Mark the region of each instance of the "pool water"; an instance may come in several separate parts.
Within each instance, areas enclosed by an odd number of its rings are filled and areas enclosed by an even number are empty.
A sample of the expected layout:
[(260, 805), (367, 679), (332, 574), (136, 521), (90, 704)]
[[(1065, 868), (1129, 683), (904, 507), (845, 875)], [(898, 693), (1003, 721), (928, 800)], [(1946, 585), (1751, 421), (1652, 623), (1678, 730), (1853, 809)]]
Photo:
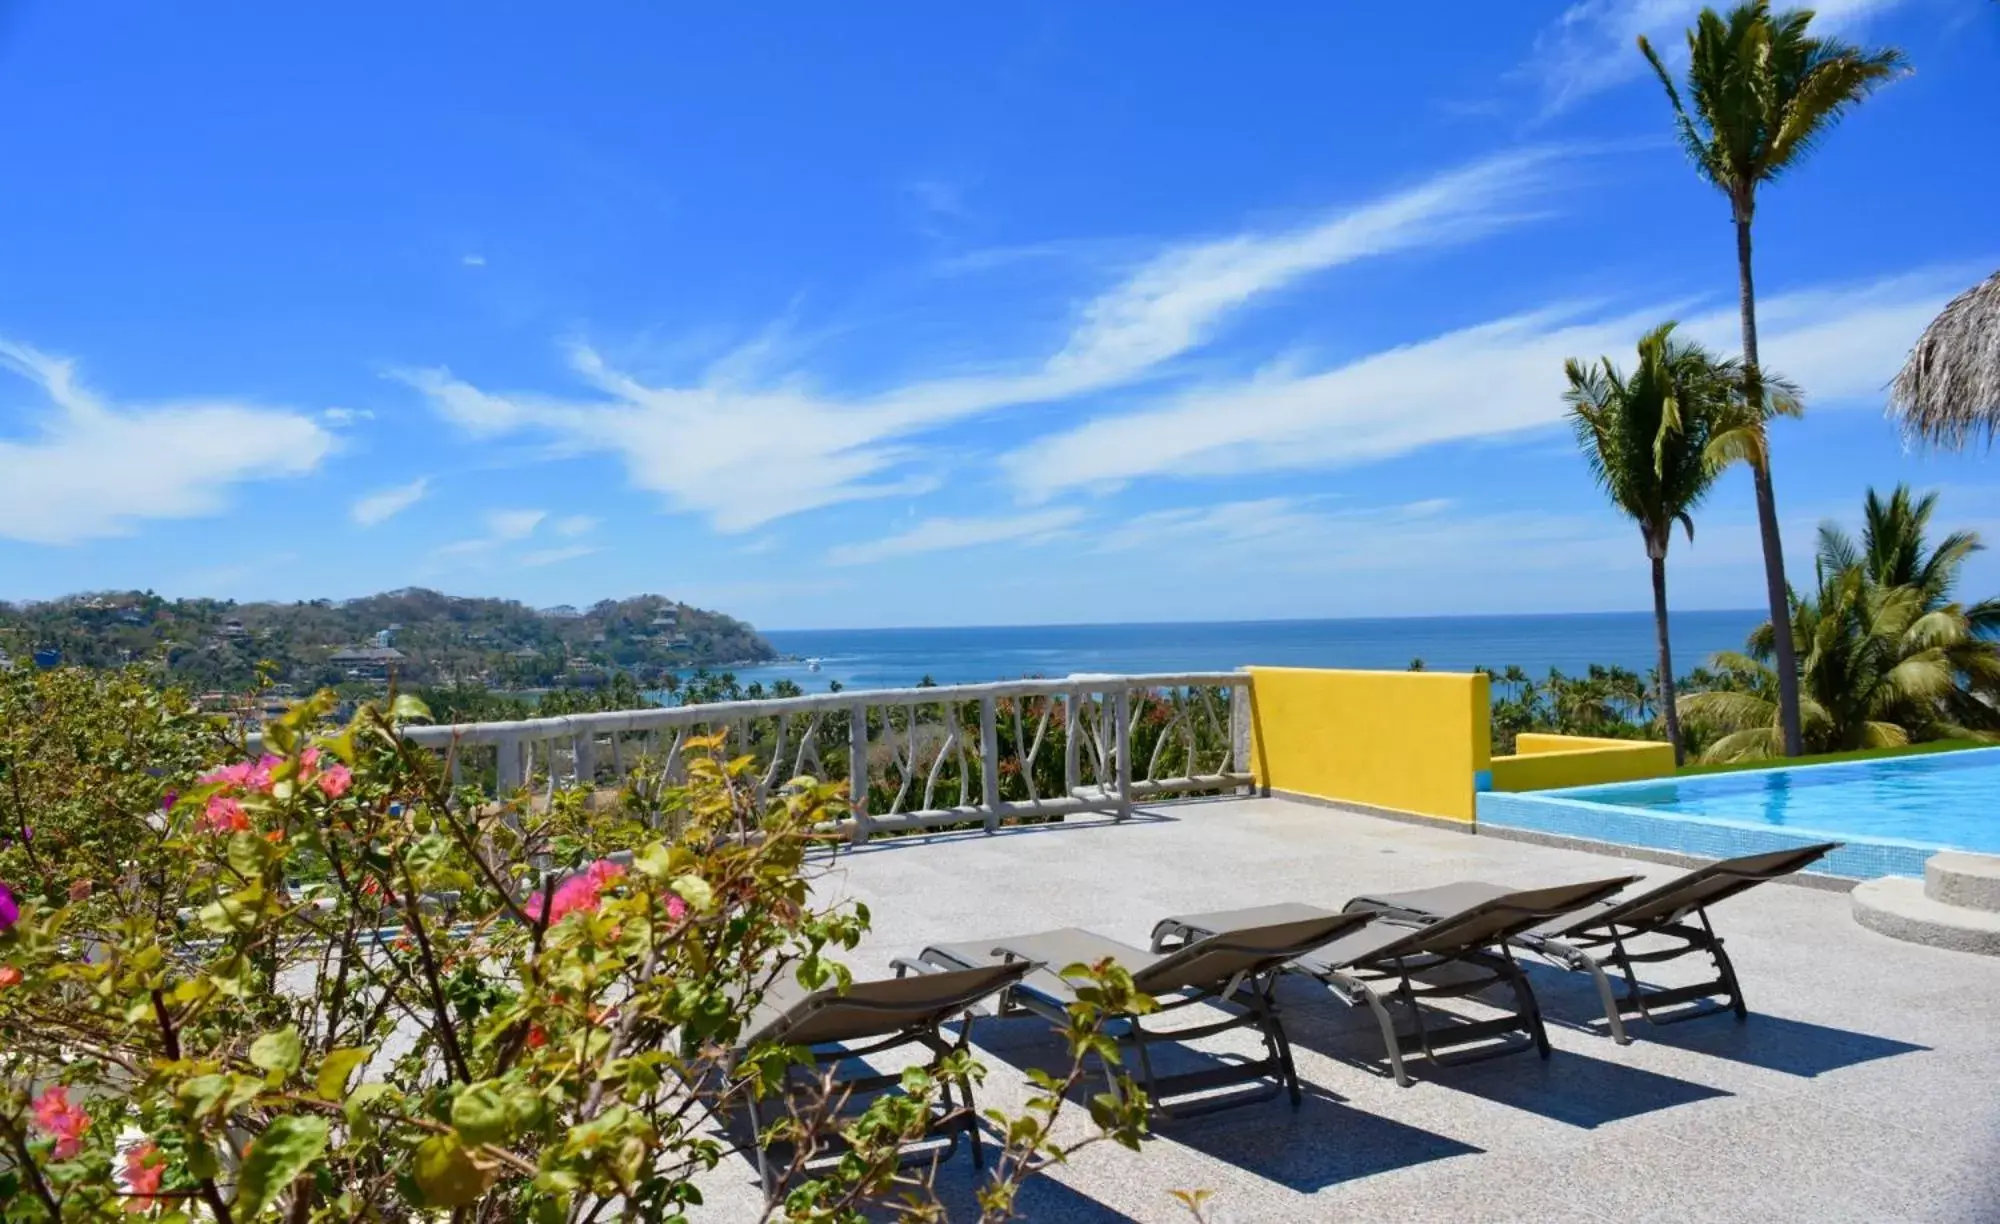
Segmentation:
[(1737, 772), (1543, 792), (1562, 799), (1646, 810), (1658, 815), (1844, 837), (2000, 854), (2000, 748), (1930, 754), (1847, 763)]

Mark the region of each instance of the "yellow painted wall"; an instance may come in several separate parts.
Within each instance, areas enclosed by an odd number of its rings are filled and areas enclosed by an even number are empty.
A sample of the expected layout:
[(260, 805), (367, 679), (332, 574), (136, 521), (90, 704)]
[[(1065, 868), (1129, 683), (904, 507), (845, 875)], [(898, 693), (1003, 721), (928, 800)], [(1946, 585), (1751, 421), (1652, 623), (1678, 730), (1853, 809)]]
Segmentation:
[(1492, 758), (1491, 767), (1492, 790), (1512, 792), (1638, 780), (1672, 775), (1675, 768), (1671, 746), (1663, 743), (1523, 732), (1516, 740), (1516, 755)]
[(1391, 672), (1252, 667), (1253, 770), (1260, 785), (1273, 790), (1469, 822), (1474, 818), (1475, 777), (1488, 769), (1491, 752), (1489, 683), (1485, 675), (1435, 672)]

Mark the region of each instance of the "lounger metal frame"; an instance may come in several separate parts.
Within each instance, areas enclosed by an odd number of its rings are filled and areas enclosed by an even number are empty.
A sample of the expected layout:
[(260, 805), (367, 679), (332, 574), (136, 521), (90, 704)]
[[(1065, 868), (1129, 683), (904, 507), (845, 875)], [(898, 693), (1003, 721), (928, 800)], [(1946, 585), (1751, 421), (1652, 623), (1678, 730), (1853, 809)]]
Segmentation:
[[(1413, 1083), (1405, 1066), (1405, 1055), (1418, 1053), (1435, 1065), (1456, 1065), (1516, 1052), (1533, 1046), (1545, 1059), (1551, 1050), (1531, 986), (1503, 945), (1499, 955), (1471, 952), (1455, 956), (1421, 954), (1393, 957), (1380, 966), (1362, 965), (1340, 969), (1307, 959), (1290, 962), (1283, 971), (1313, 979), (1350, 1007), (1365, 1006), (1378, 1024), (1395, 1082), (1406, 1088)], [(1513, 993), (1516, 1009), (1499, 1018), (1460, 1022), (1442, 1031), (1427, 1026), (1419, 1000), (1470, 996), (1498, 983), (1505, 983)], [(1418, 983), (1416, 975), (1452, 963), (1477, 966), (1485, 975), (1460, 982)], [(1156, 926), (1153, 936), (1155, 950), (1167, 950), (1204, 932), (1168, 920)], [(1406, 1004), (1414, 1019), (1414, 1030), (1400, 1030), (1384, 1002), (1391, 998)], [(1522, 1039), (1455, 1053), (1447, 1052), (1519, 1031)], [(1368, 983), (1394, 981), (1393, 989), (1382, 993)]]
[[(1223, 1019), (1191, 1027), (1148, 1029), (1140, 1015), (1116, 1015), (1108, 1035), (1134, 1055), (1136, 1080), (1146, 1092), (1152, 1113), (1174, 1119), (1194, 1117), (1287, 1094), (1296, 1109), (1304, 1100), (1290, 1044), (1279, 1017), (1273, 992), (1280, 970), (1301, 953), (1360, 928), (1360, 922), (1319, 940), (1276, 949), (1233, 941), (1223, 933), (1202, 942), (1201, 954), (1250, 955), (1260, 962), (1220, 982), (1149, 990), (1148, 979), (1157, 981), (1173, 963), (1162, 960), (1132, 971), (1135, 987), (1160, 1002), (1153, 1016), (1204, 1003), (1213, 1003), (1228, 1013)], [(1180, 1044), (1245, 1027), (1254, 1028), (1266, 1046), (1263, 1058), (1168, 1075), (1155, 1072), (1149, 1046), (1165, 1043)], [(1000, 995), (998, 1015), (1032, 1013), (1061, 1024), (1067, 1017), (1068, 1002), (1038, 990), (1031, 981), (1021, 981)], [(898, 969), (926, 972), (969, 967), (936, 947), (926, 949), (918, 960), (897, 962)], [(1170, 1099), (1271, 1079), (1264, 1089), (1176, 1103)], [(1033, 963), (999, 943), (993, 951), (1007, 963)], [(1102, 1068), (1111, 1093), (1118, 1094), (1117, 1067)]]
[[(864, 1046), (834, 1040), (805, 1047), (814, 1071), (852, 1059), (860, 1059), (915, 1044), (933, 1055), (924, 1066), (936, 1073), (949, 1056), (968, 1051), (973, 1009), (982, 1000), (1008, 988), (1007, 984), (997, 984), (939, 1005), (924, 1023), (907, 1025)], [(971, 1082), (967, 1076), (941, 1076), (941, 1101), (933, 1107), (922, 1138), (906, 1152), (899, 1164), (940, 1163), (956, 1154), (962, 1136), (967, 1138), (975, 1168), (984, 1169), (984, 1155)], [(786, 1108), (824, 1087), (829, 1095), (828, 1121), (852, 1116), (847, 1104), (899, 1087), (902, 1071), (826, 1079), (818, 1074), (799, 1079), (800, 1064), (788, 1066), (781, 1098)], [(797, 1146), (787, 1141), (768, 1145), (763, 1140), (765, 1119), (758, 1094), (745, 1092), (744, 1110), (760, 1179), (767, 1197), (778, 1194), (780, 1177)], [(842, 995), (828, 997), (827, 1004), (850, 1012), (892, 1014), (910, 1012), (912, 1003)], [(809, 1164), (839, 1157), (851, 1147), (834, 1127), (825, 1136), (814, 1136), (823, 1149)], [(946, 1041), (939, 1030), (954, 1015), (961, 1017), (956, 1040)], [(785, 1044), (783, 1031), (758, 1040)], [(809, 1011), (790, 1027), (798, 1028), (812, 1015)], [(784, 1165), (773, 1164), (773, 1155), (785, 1154)], [(941, 1137), (945, 1141), (941, 1149), (932, 1142)]]
[[(1505, 927), (1523, 928), (1616, 892), (1636, 876), (1591, 882), (1596, 891), (1554, 907), (1526, 905), (1495, 898), (1440, 923), (1409, 925), (1407, 936), (1339, 962), (1307, 954), (1284, 966), (1285, 971), (1317, 980), (1347, 1006), (1366, 1006), (1379, 1027), (1391, 1075), (1401, 1087), (1412, 1086), (1405, 1056), (1419, 1053), (1432, 1065), (1457, 1065), (1533, 1049), (1545, 1060), (1552, 1052), (1540, 1008), (1529, 980), (1514, 959)], [(1458, 1019), (1448, 1027), (1434, 1028), (1426, 1022), (1423, 1000), (1472, 996), (1503, 983), (1512, 995), (1514, 1007), (1495, 1019)], [(1214, 933), (1194, 921), (1222, 914), (1163, 919), (1152, 932), (1154, 949), (1171, 948)], [(1479, 970), (1478, 975), (1461, 981), (1419, 982), (1418, 977), (1451, 964)], [(1386, 1004), (1393, 999), (1410, 1010), (1414, 1028), (1400, 1030)], [(1434, 946), (1458, 927), (1470, 927), (1462, 945), (1444, 948)], [(1496, 932), (1487, 930), (1502, 915), (1514, 915)], [(1521, 897), (1564, 890), (1543, 889), (1512, 894)], [(1383, 992), (1370, 984), (1393, 981), (1393, 988)], [(1327, 949), (1328, 957), (1340, 955), (1337, 943)], [(1381, 912), (1349, 907), (1347, 913)], [(1301, 913), (1314, 907), (1295, 906)]]
[[(1734, 966), (1707, 913), (1710, 906), (1764, 882), (1793, 874), (1841, 845), (1828, 843), (1710, 863), (1639, 895), (1579, 914), (1574, 921), (1548, 932), (1524, 931), (1510, 942), (1567, 969), (1589, 973), (1598, 992), (1610, 1036), (1620, 1045), (1633, 1041), (1623, 1022), (1624, 1013), (1638, 1014), (1651, 1024), (1664, 1025), (1730, 1012), (1741, 1022), (1749, 1013)], [(1717, 976), (1711, 980), (1674, 987), (1645, 988), (1633, 966), (1672, 961), (1697, 952), (1709, 955)], [(1386, 921), (1423, 925), (1438, 916), (1370, 904), (1360, 897), (1348, 905), (1348, 912), (1373, 912)], [(1624, 991), (1615, 991), (1605, 968), (1608, 959), (1623, 979)], [(1650, 938), (1667, 939), (1669, 946), (1633, 949), (1632, 942)], [(1692, 894), (1686, 905), (1657, 908), (1680, 892)], [(1627, 915), (1658, 912), (1659, 920), (1626, 921)], [(1704, 891), (1710, 881), (1728, 881)], [(1705, 1006), (1680, 1007), (1705, 1000)], [(1609, 957), (1596, 954), (1609, 948)]]

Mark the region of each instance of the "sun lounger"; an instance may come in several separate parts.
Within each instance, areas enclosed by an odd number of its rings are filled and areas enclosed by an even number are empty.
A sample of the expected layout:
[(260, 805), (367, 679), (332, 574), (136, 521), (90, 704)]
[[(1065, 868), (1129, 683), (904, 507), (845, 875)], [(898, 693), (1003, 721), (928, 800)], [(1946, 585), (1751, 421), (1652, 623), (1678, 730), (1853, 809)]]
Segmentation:
[[(1628, 876), (1559, 887), (1502, 893), (1479, 901), (1423, 926), (1378, 924), (1302, 954), (1285, 968), (1320, 981), (1347, 1005), (1368, 1007), (1378, 1023), (1395, 1080), (1404, 1087), (1410, 1084), (1403, 1056), (1418, 1051), (1434, 1063), (1467, 1061), (1534, 1047), (1546, 1059), (1550, 1049), (1532, 988), (1508, 951), (1508, 942), (1518, 933), (1613, 894), (1637, 877)], [(1155, 949), (1175, 948), (1262, 924), (1303, 921), (1328, 912), (1306, 904), (1284, 903), (1233, 911), (1175, 916), (1159, 922), (1152, 935)], [(1422, 999), (1475, 995), (1498, 983), (1509, 987), (1516, 1007), (1501, 1018), (1459, 1022), (1435, 1029), (1426, 1022)], [(1372, 982), (1394, 982), (1386, 997), (1402, 1002), (1412, 1014), (1414, 1029), (1401, 1032)], [(1478, 1048), (1446, 1059), (1442, 1051)]]
[[(747, 1024), (735, 1048), (739, 1058), (753, 1046), (767, 1043), (808, 1048), (813, 1072), (794, 1066), (787, 1078), (784, 1107), (816, 1092), (820, 1068), (910, 1045), (920, 1046), (931, 1055), (929, 1065), (936, 1066), (947, 1054), (966, 1048), (970, 1025), (969, 1016), (955, 1040), (947, 1041), (941, 1026), (1018, 982), (1029, 967), (1017, 964), (993, 964), (959, 971), (851, 983), (845, 993), (833, 987), (809, 992), (788, 977), (773, 983)], [(960, 1077), (947, 1081), (930, 1127), (921, 1141), (909, 1151), (907, 1161), (946, 1159), (956, 1151), (961, 1134), (968, 1136), (976, 1167), (984, 1164), (970, 1082)], [(838, 1099), (828, 1115), (828, 1133), (814, 1137), (825, 1149), (812, 1163), (846, 1151), (837, 1133), (839, 1119), (900, 1082), (900, 1073), (835, 1075), (830, 1090)], [(750, 1140), (767, 1193), (774, 1192), (796, 1149), (790, 1142), (766, 1145), (763, 1129), (768, 1121), (754, 1093), (745, 1092), (745, 1115), (753, 1136)]]
[[(1665, 884), (1627, 898), (1597, 902), (1514, 935), (1514, 944), (1566, 967), (1593, 975), (1612, 1038), (1628, 1044), (1621, 1014), (1635, 1011), (1652, 1023), (1667, 1023), (1730, 1010), (1743, 1019), (1748, 1012), (1734, 969), (1708, 919), (1707, 907), (1763, 882), (1799, 871), (1841, 845), (1828, 843), (1719, 861), (1689, 872)], [(1465, 882), (1431, 889), (1355, 898), (1347, 909), (1378, 913), (1390, 921), (1427, 924), (1507, 891), (1504, 886), (1479, 882)], [(1642, 991), (1633, 965), (1669, 961), (1697, 951), (1709, 954), (1719, 975), (1709, 982)], [(1615, 995), (1603, 966), (1606, 961), (1616, 965), (1627, 984), (1623, 996)], [(1712, 1002), (1661, 1015), (1660, 1010), (1702, 1000)]]
[[(1112, 958), (1132, 974), (1135, 987), (1160, 1002), (1159, 1013), (1210, 1001), (1229, 1014), (1215, 1022), (1166, 1030), (1147, 1028), (1139, 1016), (1119, 1016), (1106, 1031), (1132, 1055), (1127, 1064), (1158, 1112), (1172, 1117), (1189, 1116), (1288, 1092), (1295, 1106), (1303, 1099), (1288, 1043), (1269, 996), (1278, 969), (1300, 955), (1358, 930), (1372, 915), (1319, 912), (1295, 919), (1245, 925), (1228, 933), (1191, 941), (1169, 953), (1152, 952), (1073, 927), (1025, 935), (933, 945), (924, 950), (919, 961), (898, 963), (913, 970), (1006, 964), (1032, 966), (1002, 997), (1003, 1012), (1027, 1011), (1060, 1021), (1077, 995), (1063, 969)], [(1264, 1040), (1265, 1057), (1168, 1075), (1156, 1074), (1150, 1047), (1166, 1043), (1179, 1044), (1242, 1027), (1254, 1028)], [(1269, 1090), (1212, 1095), (1215, 1090), (1272, 1079)], [(1105, 1068), (1116, 1091), (1116, 1068)]]

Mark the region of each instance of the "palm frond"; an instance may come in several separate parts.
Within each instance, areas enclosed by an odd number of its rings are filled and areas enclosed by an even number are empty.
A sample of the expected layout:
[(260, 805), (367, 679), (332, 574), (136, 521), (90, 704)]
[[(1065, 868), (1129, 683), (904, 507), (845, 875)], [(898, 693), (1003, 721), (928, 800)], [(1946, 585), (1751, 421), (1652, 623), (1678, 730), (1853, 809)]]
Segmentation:
[(1750, 693), (1719, 690), (1684, 695), (1677, 700), (1676, 708), (1682, 719), (1691, 724), (1733, 732), (1748, 728), (1776, 725), (1776, 704), (1764, 698)]
[(1711, 470), (1719, 472), (1736, 463), (1743, 463), (1755, 470), (1761, 469), (1766, 463), (1766, 434), (1760, 423), (1742, 425), (1721, 431), (1710, 438), (1704, 449), (1704, 458)]
[(1908, 71), (1908, 62), (1900, 51), (1891, 47), (1868, 53), (1831, 39), (1804, 39), (1806, 61), (1802, 75), (1792, 86), (1782, 119), (1772, 134), (1765, 169), (1766, 178), (1775, 178), (1814, 147), (1819, 139), (1846, 113), (1881, 86)]
[(1718, 739), (1698, 758), (1703, 764), (1722, 763), (1778, 758), (1784, 754), (1783, 734), (1775, 727), (1757, 727), (1733, 732)]

